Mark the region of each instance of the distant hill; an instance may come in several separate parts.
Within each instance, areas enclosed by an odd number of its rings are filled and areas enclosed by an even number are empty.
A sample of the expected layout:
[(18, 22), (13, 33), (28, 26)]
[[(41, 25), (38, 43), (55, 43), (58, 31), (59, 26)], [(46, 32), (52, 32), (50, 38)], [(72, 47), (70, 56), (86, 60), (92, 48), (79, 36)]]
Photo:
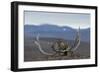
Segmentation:
[[(76, 35), (76, 29), (71, 28), (66, 26), (61, 27), (56, 25), (44, 24), (40, 25), (36, 26), (38, 25), (24, 25), (24, 33), (25, 37), (34, 37), (38, 34), (40, 34), (40, 37), (48, 37), (51, 38), (49, 37), (54, 38), (63, 38), (69, 40), (74, 40), (74, 38)], [(86, 29), (80, 29), (81, 42), (82, 41), (84, 41), (89, 42), (90, 40), (90, 28)]]

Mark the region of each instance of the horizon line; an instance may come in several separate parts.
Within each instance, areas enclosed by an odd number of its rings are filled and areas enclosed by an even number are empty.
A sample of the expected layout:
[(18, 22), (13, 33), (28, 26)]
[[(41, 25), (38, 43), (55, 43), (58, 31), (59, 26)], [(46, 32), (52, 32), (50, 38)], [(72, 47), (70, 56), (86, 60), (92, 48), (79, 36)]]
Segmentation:
[(53, 26), (52, 25), (54, 26), (63, 27), (67, 27), (77, 30), (75, 29), (80, 29), (78, 28), (83, 29), (90, 29), (89, 25), (88, 27), (84, 27), (80, 28), (82, 27), (80, 26), (74, 27), (66, 25), (67, 26), (62, 26), (54, 24), (44, 23), (40, 24), (37, 24), (39, 25), (33, 24), (24, 24), (27, 25), (31, 25), (36, 26), (49, 25)]

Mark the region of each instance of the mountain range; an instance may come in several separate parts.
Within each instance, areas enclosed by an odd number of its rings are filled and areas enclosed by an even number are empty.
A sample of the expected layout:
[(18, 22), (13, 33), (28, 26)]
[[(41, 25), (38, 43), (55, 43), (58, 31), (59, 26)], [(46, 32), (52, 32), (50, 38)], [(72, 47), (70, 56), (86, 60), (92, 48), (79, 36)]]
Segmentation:
[[(70, 27), (66, 26), (61, 27), (56, 25), (47, 24), (37, 25), (32, 24), (32, 25), (27, 24), (25, 25), (24, 26), (24, 36), (27, 37), (31, 38), (32, 37), (36, 37), (39, 33), (40, 37), (44, 37), (48, 38), (46, 37), (53, 38), (63, 38), (67, 40), (74, 40), (75, 35), (76, 37), (77, 31), (76, 33), (77, 29), (74, 29)], [(90, 28), (86, 28), (88, 29), (80, 29), (80, 35), (81, 41), (90, 42)]]

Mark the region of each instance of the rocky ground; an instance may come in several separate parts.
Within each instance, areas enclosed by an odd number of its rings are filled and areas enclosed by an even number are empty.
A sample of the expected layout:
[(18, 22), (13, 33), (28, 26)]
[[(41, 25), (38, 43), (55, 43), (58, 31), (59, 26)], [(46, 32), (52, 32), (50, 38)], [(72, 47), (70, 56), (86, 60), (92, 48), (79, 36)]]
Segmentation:
[[(56, 54), (52, 56), (48, 56), (41, 53), (38, 48), (36, 44), (33, 42), (37, 39), (31, 38), (24, 38), (24, 60), (25, 62), (34, 61), (40, 61), (55, 60), (69, 60), (73, 59), (71, 60), (76, 59), (89, 59), (90, 57), (90, 44), (86, 42), (82, 42), (81, 40), (81, 43), (77, 50), (76, 50), (72, 53), (73, 52), (68, 52), (68, 54), (66, 55), (62, 55)], [(52, 51), (51, 45), (56, 41), (60, 39), (50, 38), (40, 38), (40, 43), (44, 51), (48, 52), (49, 53), (54, 53), (54, 51)], [(71, 40), (66, 41), (69, 42), (70, 45), (74, 42)]]

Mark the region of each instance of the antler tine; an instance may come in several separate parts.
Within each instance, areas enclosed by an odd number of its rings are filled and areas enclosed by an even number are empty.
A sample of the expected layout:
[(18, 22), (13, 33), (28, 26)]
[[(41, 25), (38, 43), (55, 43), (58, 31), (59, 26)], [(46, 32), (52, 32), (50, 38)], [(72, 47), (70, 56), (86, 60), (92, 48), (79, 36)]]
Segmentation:
[(80, 26), (78, 30), (77, 29), (77, 33), (74, 43), (75, 44), (71, 46), (70, 50), (73, 51), (77, 50), (80, 44)]

